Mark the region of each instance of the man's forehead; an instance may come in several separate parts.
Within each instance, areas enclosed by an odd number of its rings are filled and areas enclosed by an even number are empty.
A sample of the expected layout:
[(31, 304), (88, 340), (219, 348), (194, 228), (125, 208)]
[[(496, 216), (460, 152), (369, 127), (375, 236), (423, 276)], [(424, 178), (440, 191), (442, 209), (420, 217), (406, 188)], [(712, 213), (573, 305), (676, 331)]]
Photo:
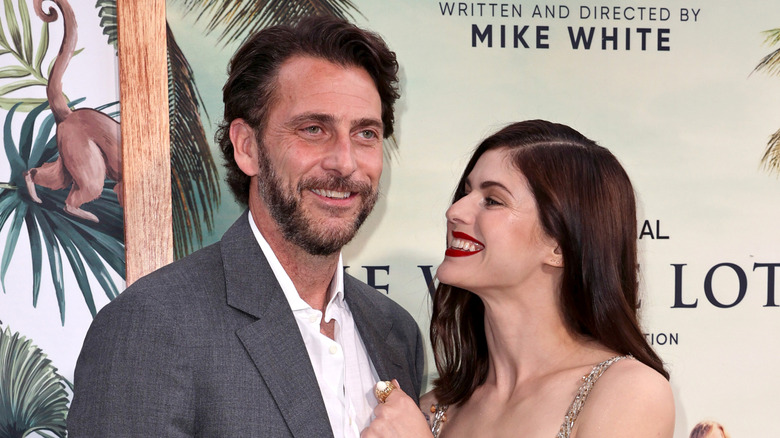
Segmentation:
[(324, 58), (306, 55), (293, 55), (281, 64), (275, 78), (278, 86), (292, 81), (309, 80), (313, 80), (319, 77), (342, 76), (358, 76), (367, 79), (371, 84), (374, 91), (378, 92), (375, 82), (366, 69), (361, 66), (349, 64), (342, 64), (334, 62)]
[(321, 58), (296, 56), (283, 63), (277, 76), (272, 106), (272, 111), (282, 108), (293, 117), (306, 113), (341, 114), (340, 118), (350, 113), (349, 119), (356, 117), (381, 119), (381, 99), (377, 88), (371, 76), (361, 67), (340, 65)]

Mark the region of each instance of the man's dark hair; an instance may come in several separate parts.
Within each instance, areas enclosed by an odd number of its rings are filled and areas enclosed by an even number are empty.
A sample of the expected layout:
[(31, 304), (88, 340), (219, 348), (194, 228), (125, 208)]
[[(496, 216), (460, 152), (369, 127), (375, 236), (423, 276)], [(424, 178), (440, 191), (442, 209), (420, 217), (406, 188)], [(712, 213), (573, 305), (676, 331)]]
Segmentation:
[(267, 28), (253, 35), (245, 41), (232, 58), (228, 70), (228, 79), (223, 88), (224, 118), (215, 136), (219, 144), (227, 172), (226, 180), (238, 202), (247, 205), (250, 179), (236, 164), (229, 132), (231, 122), (238, 118), (244, 119), (253, 128), (258, 139), (262, 139), (269, 112), (275, 102), (278, 75), (281, 65), (293, 56), (309, 56), (322, 59), (342, 66), (362, 68), (371, 76), (380, 96), (382, 107), (383, 137), (387, 138), (393, 133), (394, 113), (393, 105), (398, 98), (398, 66), (395, 55), (378, 35), (359, 28), (344, 20), (331, 17), (316, 16), (304, 18), (295, 25), (283, 25)]

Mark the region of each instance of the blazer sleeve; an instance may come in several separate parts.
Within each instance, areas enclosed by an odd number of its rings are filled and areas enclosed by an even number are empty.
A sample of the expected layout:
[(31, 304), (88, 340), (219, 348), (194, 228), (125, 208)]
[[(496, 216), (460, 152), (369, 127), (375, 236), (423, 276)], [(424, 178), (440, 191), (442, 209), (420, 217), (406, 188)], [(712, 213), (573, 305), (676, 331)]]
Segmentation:
[(180, 317), (146, 294), (128, 289), (115, 300), (100, 311), (90, 327), (76, 365), (74, 379), (74, 395), (67, 421), (70, 437), (138, 437), (142, 436), (169, 437), (185, 437), (195, 435), (192, 375), (192, 353), (176, 319)]

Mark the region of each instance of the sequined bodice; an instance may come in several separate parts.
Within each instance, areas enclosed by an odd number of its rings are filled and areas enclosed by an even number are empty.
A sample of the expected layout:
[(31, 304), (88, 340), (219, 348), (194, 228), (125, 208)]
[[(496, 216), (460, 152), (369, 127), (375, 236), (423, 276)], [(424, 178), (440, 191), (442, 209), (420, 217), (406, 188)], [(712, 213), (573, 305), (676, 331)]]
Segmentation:
[[(629, 355), (613, 357), (594, 366), (590, 373), (582, 377), (583, 382), (580, 386), (574, 399), (568, 409), (563, 422), (558, 433), (555, 438), (569, 438), (577, 418), (584, 405), (589, 394), (596, 382), (611, 365), (620, 360), (633, 357)], [(431, 428), (434, 438), (438, 438), (443, 424), (446, 420), (446, 412), (449, 406), (436, 404), (432, 408)]]
[(583, 381), (565, 416), (562, 424), (556, 438), (569, 438), (577, 418), (584, 405), (589, 394), (596, 382), (607, 369), (613, 364), (618, 361), (633, 356), (616, 356), (596, 365), (587, 376), (582, 377)]

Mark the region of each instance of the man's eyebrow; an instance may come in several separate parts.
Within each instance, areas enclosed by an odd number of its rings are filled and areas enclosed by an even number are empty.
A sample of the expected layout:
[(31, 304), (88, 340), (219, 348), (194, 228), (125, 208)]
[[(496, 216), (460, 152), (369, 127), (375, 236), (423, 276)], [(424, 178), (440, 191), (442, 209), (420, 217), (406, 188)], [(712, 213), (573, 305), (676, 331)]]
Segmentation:
[[(297, 115), (284, 124), (290, 128), (294, 128), (301, 124), (304, 124), (308, 122), (317, 122), (323, 124), (332, 124), (336, 122), (335, 117), (329, 114), (310, 112)], [(351, 128), (364, 127), (375, 127), (381, 130), (384, 130), (384, 125), (381, 120), (373, 118), (362, 118), (356, 120), (351, 123)]]
[(292, 128), (303, 123), (310, 122), (318, 122), (323, 124), (327, 124), (334, 123), (336, 119), (331, 115), (322, 113), (306, 112), (308, 113), (303, 113), (296, 116), (286, 122), (285, 125)]
[(361, 127), (375, 127), (383, 131), (384, 129), (384, 125), (381, 120), (373, 118), (362, 118), (352, 122), (351, 126), (352, 128)]

